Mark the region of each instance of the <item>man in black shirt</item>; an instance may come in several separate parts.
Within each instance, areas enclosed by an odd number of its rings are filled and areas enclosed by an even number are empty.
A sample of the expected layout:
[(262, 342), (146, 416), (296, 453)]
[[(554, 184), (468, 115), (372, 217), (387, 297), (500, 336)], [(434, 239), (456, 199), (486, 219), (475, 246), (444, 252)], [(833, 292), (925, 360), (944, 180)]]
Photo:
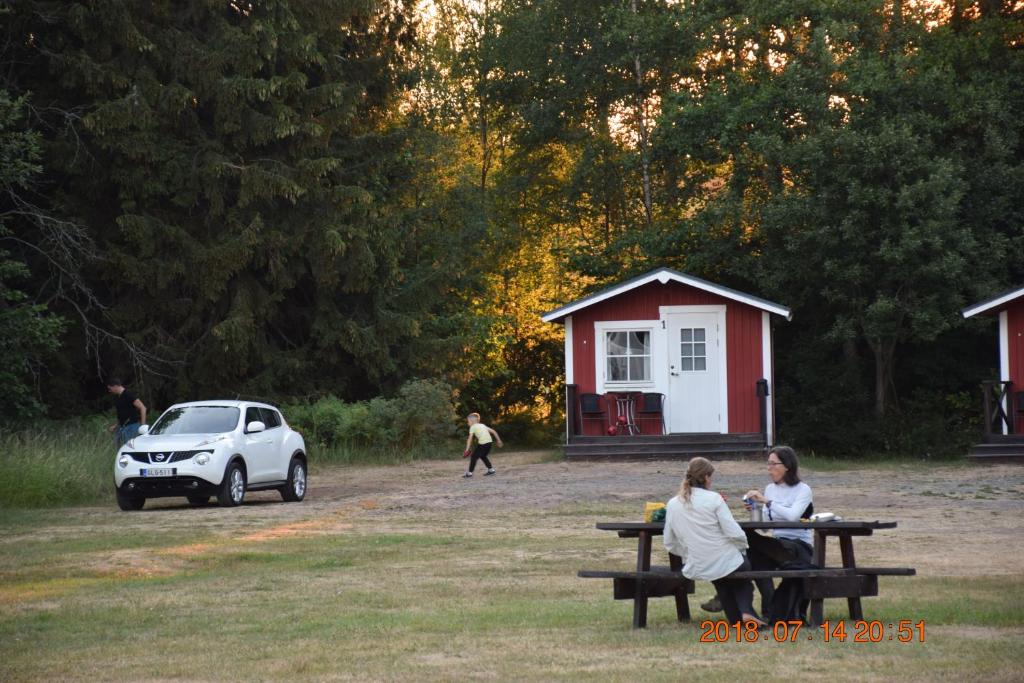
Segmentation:
[(146, 422), (147, 409), (145, 405), (131, 392), (124, 387), (120, 379), (112, 378), (107, 381), (107, 388), (109, 392), (115, 395), (115, 407), (117, 415), (117, 422), (109, 427), (108, 431), (115, 434), (115, 439), (118, 448), (138, 434), (139, 427)]

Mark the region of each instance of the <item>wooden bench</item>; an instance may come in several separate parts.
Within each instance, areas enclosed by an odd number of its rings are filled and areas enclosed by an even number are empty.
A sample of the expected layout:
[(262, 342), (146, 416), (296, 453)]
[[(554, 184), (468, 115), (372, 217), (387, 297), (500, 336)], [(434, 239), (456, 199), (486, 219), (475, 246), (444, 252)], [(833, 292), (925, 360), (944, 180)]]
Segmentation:
[(634, 628), (643, 628), (647, 625), (647, 598), (671, 596), (675, 598), (677, 617), (679, 622), (687, 622), (691, 619), (687, 595), (695, 593), (695, 582), (681, 575), (680, 571), (667, 566), (657, 566), (645, 571), (580, 570), (577, 575), (582, 578), (609, 578), (613, 580), (613, 600), (634, 600), (634, 611), (633, 624)]
[[(804, 580), (805, 597), (810, 600), (809, 623), (815, 626), (823, 622), (823, 601), (827, 598), (847, 598), (851, 619), (863, 620), (860, 597), (878, 596), (878, 576), (914, 576), (917, 570), (911, 568), (857, 567), (853, 553), (852, 536), (869, 536), (876, 529), (895, 528), (896, 522), (822, 522), (802, 523), (764, 521), (739, 523), (749, 534), (759, 529), (781, 529), (790, 528), (813, 529), (815, 537), (813, 563), (823, 568), (800, 570), (775, 570), (735, 572), (730, 576), (740, 579), (777, 579), (796, 578)], [(633, 628), (646, 627), (648, 598), (674, 596), (678, 621), (690, 621), (690, 614), (687, 595), (694, 593), (694, 582), (681, 575), (681, 559), (669, 553), (670, 566), (651, 567), (652, 537), (663, 533), (663, 523), (614, 522), (597, 524), (598, 529), (617, 532), (621, 538), (638, 538), (637, 571), (582, 570), (577, 573), (580, 578), (612, 578), (614, 600), (634, 600)], [(839, 537), (843, 567), (825, 567), (825, 541), (828, 536)]]

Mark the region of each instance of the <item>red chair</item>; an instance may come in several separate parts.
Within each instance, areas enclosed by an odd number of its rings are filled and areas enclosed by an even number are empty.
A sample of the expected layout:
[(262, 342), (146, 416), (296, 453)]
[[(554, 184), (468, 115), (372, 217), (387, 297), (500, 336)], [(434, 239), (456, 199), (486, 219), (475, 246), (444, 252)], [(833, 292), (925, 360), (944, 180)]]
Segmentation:
[(660, 434), (666, 434), (666, 426), (664, 418), (664, 407), (665, 395), (661, 393), (643, 393), (640, 406), (635, 410), (637, 422), (655, 420), (661, 429)]
[(600, 430), (603, 435), (608, 426), (608, 420), (606, 407), (604, 399), (600, 394), (592, 393), (584, 393), (579, 395), (579, 404), (581, 433), (586, 435), (585, 425), (587, 420), (596, 421), (600, 422)]

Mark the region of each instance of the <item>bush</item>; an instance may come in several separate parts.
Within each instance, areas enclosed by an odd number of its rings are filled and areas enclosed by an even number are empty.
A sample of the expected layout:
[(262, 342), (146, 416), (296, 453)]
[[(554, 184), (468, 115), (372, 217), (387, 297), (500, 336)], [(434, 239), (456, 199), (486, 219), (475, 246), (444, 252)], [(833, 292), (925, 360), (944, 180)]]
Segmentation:
[(115, 449), (113, 439), (105, 430), (108, 420), (99, 418), (58, 423), (43, 423), (28, 429), (0, 436), (0, 507), (39, 507), (77, 504), (107, 499), (113, 504), (113, 476)]
[[(287, 407), (286, 414), (290, 423), (303, 433), (311, 450), (372, 451), (417, 451), (425, 447), (438, 445), (456, 434), (456, 427), (452, 388), (445, 383), (433, 380), (414, 380), (403, 385), (395, 398), (378, 398), (352, 403), (346, 403), (330, 395), (309, 406), (298, 405)], [(373, 458), (334, 457), (345, 460)]]

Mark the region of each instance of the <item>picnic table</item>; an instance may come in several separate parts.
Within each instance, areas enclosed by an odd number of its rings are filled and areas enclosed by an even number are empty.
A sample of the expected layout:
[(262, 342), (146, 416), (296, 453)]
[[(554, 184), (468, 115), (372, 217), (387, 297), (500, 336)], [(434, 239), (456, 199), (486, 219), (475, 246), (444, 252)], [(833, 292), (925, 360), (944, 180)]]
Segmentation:
[[(846, 597), (851, 620), (863, 620), (861, 597), (878, 595), (878, 575), (915, 575), (914, 568), (893, 568), (863, 567), (856, 564), (853, 543), (853, 536), (870, 536), (878, 529), (891, 529), (897, 527), (897, 522), (865, 521), (789, 522), (783, 521), (739, 521), (739, 525), (749, 535), (761, 530), (782, 529), (810, 529), (814, 531), (813, 562), (819, 569), (809, 570), (781, 570), (734, 572), (735, 578), (799, 578), (805, 581), (805, 593), (810, 600), (809, 622), (813, 627), (823, 622), (823, 602), (825, 598)], [(617, 532), (620, 538), (638, 538), (636, 572), (624, 572), (597, 570), (581, 570), (578, 575), (584, 578), (611, 578), (615, 581), (614, 594), (615, 599), (632, 599), (634, 603), (633, 626), (638, 629), (646, 626), (648, 597), (675, 596), (678, 620), (687, 622), (690, 617), (686, 595), (694, 593), (693, 582), (681, 576), (682, 560), (669, 553), (669, 567), (651, 567), (652, 539), (664, 532), (664, 522), (598, 522), (597, 529)], [(826, 567), (826, 543), (829, 536), (838, 538), (842, 566)]]

